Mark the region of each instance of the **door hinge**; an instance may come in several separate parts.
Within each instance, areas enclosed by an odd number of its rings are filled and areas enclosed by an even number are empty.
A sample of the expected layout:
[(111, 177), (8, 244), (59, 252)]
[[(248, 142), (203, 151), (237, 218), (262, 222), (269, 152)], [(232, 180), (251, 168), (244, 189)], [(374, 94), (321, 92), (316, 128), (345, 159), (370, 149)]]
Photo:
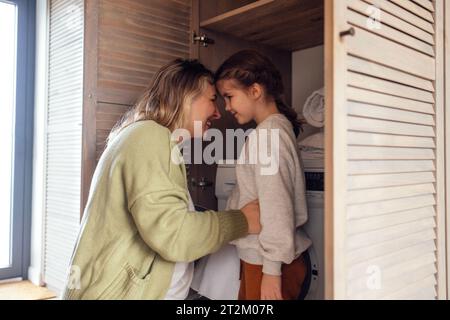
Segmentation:
[(193, 187), (200, 187), (203, 191), (206, 187), (210, 187), (214, 185), (213, 184), (212, 182), (205, 179), (205, 177), (201, 177), (200, 181), (198, 182), (194, 179), (192, 179), (192, 183), (191, 181)]
[(214, 40), (210, 38), (205, 34), (200, 35), (200, 36), (195, 33), (195, 30), (192, 34), (192, 43), (194, 43), (194, 44), (198, 42), (204, 47), (208, 47), (209, 44), (214, 44), (215, 42)]

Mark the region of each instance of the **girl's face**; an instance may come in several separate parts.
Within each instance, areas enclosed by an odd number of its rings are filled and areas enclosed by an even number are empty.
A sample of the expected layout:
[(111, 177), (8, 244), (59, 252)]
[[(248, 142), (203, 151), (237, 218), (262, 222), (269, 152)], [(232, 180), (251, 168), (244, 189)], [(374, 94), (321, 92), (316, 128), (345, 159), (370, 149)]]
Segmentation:
[(225, 109), (232, 114), (240, 125), (246, 124), (254, 119), (255, 115), (255, 103), (258, 99), (252, 87), (247, 90), (243, 88), (239, 87), (235, 80), (231, 79), (226, 79), (217, 81), (217, 87), (221, 95), (225, 101)]
[[(206, 130), (211, 127), (211, 121), (217, 119), (221, 117), (220, 113), (215, 103), (217, 98), (216, 90), (214, 86), (208, 83), (204, 91), (197, 97), (193, 100), (191, 107), (190, 118), (186, 129), (191, 133), (191, 137), (201, 138)], [(195, 130), (195, 121), (201, 121), (201, 130)]]

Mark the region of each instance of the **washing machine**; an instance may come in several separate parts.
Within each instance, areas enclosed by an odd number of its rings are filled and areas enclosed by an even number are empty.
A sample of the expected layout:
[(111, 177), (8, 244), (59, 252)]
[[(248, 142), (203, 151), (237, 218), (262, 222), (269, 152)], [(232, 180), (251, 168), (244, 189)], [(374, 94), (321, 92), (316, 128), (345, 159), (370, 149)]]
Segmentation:
[[(323, 237), (324, 223), (324, 176), (323, 169), (305, 169), (306, 188), (306, 192), (308, 211), (308, 222), (303, 226), (304, 230), (312, 241), (312, 245), (308, 250), (306, 257), (308, 268), (308, 273), (304, 284), (302, 296), (298, 299), (315, 300), (319, 300), (324, 299), (324, 280), (323, 276), (324, 256), (324, 241)], [(218, 200), (218, 210), (224, 210), (226, 206), (227, 200), (236, 183), (235, 168), (235, 164), (232, 161), (219, 163), (217, 170), (216, 179), (215, 193)]]
[(308, 222), (302, 227), (312, 241), (312, 245), (308, 250), (308, 254), (310, 262), (309, 264), (307, 281), (309, 285), (305, 299), (308, 300), (320, 300), (324, 299), (324, 213), (324, 174), (323, 169), (310, 169), (306, 168), (305, 171), (306, 189), (306, 193), (308, 212)]

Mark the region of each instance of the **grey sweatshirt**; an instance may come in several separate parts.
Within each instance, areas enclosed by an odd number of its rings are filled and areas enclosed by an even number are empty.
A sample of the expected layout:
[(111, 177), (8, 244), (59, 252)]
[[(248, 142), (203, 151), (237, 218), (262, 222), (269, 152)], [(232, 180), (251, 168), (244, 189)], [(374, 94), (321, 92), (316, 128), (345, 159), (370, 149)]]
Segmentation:
[(273, 114), (260, 123), (257, 127), (249, 136), (240, 154), (236, 168), (237, 183), (230, 196), (227, 203), (227, 209), (239, 209), (252, 200), (259, 199), (260, 209), (260, 220), (262, 227), (260, 235), (250, 235), (230, 242), (236, 245), (239, 257), (246, 262), (263, 266), (263, 273), (273, 275), (281, 275), (281, 263), (289, 264), (311, 245), (311, 241), (302, 230), (301, 226), (307, 221), (307, 210), (304, 175), (300, 159), (300, 153), (290, 121), (283, 114)]

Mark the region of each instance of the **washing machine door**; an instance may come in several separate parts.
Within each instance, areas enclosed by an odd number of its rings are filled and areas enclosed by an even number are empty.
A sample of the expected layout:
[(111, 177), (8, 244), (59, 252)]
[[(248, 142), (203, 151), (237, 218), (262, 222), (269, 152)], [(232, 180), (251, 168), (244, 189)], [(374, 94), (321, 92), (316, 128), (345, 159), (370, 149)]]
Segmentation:
[(311, 263), (311, 283), (309, 291), (305, 299), (318, 300), (324, 299), (324, 280), (323, 276), (324, 256), (324, 235), (323, 231), (324, 221), (324, 212), (323, 201), (324, 193), (321, 191), (313, 191), (307, 190), (306, 197), (307, 195), (308, 211), (308, 221), (303, 227), (303, 229), (308, 236), (312, 241), (312, 244), (308, 251)]
[(301, 290), (298, 297), (298, 300), (306, 300), (307, 297), (311, 289), (311, 282), (312, 278), (311, 267), (311, 261), (309, 251), (308, 249), (307, 251), (303, 253), (303, 258), (307, 268), (306, 273), (306, 275), (302, 285)]
[(320, 289), (319, 269), (319, 265), (316, 253), (312, 245), (305, 254), (304, 258), (307, 265), (307, 275), (304, 282), (299, 298), (301, 300), (322, 300), (323, 296)]

